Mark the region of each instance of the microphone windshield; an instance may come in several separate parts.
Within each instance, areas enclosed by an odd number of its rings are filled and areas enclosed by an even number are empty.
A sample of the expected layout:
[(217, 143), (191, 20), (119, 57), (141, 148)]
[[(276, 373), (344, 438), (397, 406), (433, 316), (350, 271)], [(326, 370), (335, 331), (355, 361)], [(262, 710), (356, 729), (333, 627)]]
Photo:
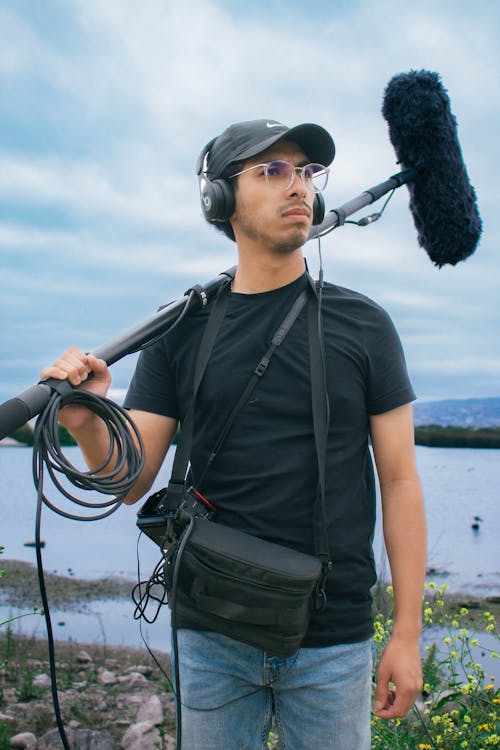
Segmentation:
[(414, 180), (407, 185), (410, 195), (409, 205), (418, 235), (418, 242), (426, 251), (433, 263), (439, 267), (448, 264), (454, 265), (472, 254), (479, 240), (482, 228), (474, 189), (469, 181), (458, 138), (456, 120), (451, 111), (448, 95), (441, 83), (438, 74), (424, 70), (395, 75), (387, 85), (384, 95), (382, 113), (388, 124), (390, 139), (402, 168), (414, 167), (417, 171)]

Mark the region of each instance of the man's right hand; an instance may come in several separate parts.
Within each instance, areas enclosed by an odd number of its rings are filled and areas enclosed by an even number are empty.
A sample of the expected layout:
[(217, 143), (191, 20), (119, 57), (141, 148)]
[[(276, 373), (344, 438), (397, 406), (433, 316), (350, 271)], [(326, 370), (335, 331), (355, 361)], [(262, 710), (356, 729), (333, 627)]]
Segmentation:
[[(106, 397), (111, 381), (111, 374), (105, 361), (97, 358), (91, 354), (86, 354), (78, 349), (73, 347), (68, 350), (50, 366), (43, 369), (40, 374), (41, 380), (52, 378), (63, 380), (67, 379), (74, 387), (80, 388), (96, 395)], [(78, 430), (90, 423), (96, 418), (94, 414), (82, 406), (68, 406), (61, 410), (59, 421), (71, 432)], [(92, 372), (92, 378), (88, 378)]]

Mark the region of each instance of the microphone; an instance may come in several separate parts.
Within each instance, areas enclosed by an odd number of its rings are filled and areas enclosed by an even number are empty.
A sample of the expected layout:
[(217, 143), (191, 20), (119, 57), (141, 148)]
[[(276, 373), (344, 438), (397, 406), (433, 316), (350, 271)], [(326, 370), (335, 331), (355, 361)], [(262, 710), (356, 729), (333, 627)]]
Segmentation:
[(389, 126), (389, 136), (399, 161), (403, 168), (413, 168), (416, 176), (407, 183), (410, 196), (409, 206), (418, 235), (418, 241), (436, 266), (441, 267), (446, 264), (454, 265), (470, 256), (475, 250), (481, 234), (482, 225), (477, 206), (475, 191), (469, 181), (458, 138), (456, 120), (451, 111), (449, 98), (436, 73), (420, 70), (394, 76), (385, 89), (382, 112)]

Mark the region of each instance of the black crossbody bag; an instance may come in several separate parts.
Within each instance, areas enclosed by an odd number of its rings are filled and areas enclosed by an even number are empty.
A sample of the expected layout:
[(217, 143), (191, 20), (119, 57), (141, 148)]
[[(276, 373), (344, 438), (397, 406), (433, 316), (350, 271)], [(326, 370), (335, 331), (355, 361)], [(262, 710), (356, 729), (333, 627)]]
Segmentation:
[(257, 366), (248, 384), (225, 423), (198, 483), (199, 487), (228, 434), (234, 421), (267, 368), (276, 349), (283, 341), (307, 301), (308, 309), (313, 421), (319, 472), (318, 493), (313, 515), (316, 557), (259, 538), (213, 521), (215, 509), (203, 495), (186, 480), (191, 449), (195, 399), (224, 315), (230, 284), (219, 293), (202, 338), (196, 364), (193, 400), (182, 429), (168, 487), (152, 495), (138, 512), (137, 526), (161, 547), (164, 553), (164, 574), (174, 636), (179, 618), (197, 629), (218, 632), (278, 656), (290, 656), (299, 648), (307, 630), (311, 611), (324, 607), (326, 576), (331, 566), (325, 517), (325, 466), (328, 408), (318, 321), (316, 296), (310, 288), (298, 296), (273, 337), (271, 345)]

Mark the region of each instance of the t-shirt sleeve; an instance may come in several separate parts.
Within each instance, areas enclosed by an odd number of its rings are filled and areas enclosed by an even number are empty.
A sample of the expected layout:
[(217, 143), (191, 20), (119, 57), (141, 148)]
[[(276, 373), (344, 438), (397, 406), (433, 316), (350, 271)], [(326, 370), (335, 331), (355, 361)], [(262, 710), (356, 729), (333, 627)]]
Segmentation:
[(142, 351), (139, 357), (124, 403), (126, 409), (135, 409), (175, 418), (179, 418), (179, 413), (175, 383), (175, 375), (169, 362), (164, 343), (162, 339)]
[(415, 400), (416, 395), (409, 378), (403, 347), (395, 327), (389, 315), (379, 307), (365, 330), (367, 337), (366, 342), (368, 377), (368, 410), (370, 415), (381, 414)]

